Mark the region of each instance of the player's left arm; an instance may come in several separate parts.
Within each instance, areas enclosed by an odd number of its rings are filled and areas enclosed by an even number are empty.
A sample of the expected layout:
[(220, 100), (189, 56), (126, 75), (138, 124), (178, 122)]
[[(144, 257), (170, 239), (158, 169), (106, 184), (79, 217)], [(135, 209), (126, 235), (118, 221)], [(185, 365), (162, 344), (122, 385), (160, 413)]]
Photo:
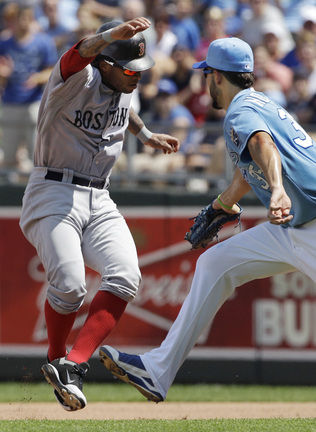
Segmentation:
[(241, 172), (239, 168), (236, 168), (234, 174), (233, 178), (231, 182), (225, 190), (220, 194), (218, 198), (213, 201), (212, 206), (215, 210), (224, 210), (228, 213), (240, 213), (240, 208), (238, 204), (237, 204), (239, 200), (251, 190), (251, 187), (246, 181), (243, 177)]
[(290, 215), (291, 205), (291, 201), (284, 188), (282, 178), (282, 164), (279, 152), (274, 142), (268, 133), (261, 131), (254, 134), (248, 141), (248, 150), (253, 160), (262, 170), (271, 190), (271, 195), (270, 204), (268, 212), (268, 217), (271, 223), (278, 225), (289, 222), (294, 216)]
[(153, 133), (147, 129), (143, 122), (136, 112), (131, 108), (129, 115), (129, 121), (128, 130), (133, 134), (144, 144), (150, 147), (161, 150), (165, 153), (171, 153), (179, 151), (180, 144), (179, 140), (175, 137), (171, 136), (167, 134)]

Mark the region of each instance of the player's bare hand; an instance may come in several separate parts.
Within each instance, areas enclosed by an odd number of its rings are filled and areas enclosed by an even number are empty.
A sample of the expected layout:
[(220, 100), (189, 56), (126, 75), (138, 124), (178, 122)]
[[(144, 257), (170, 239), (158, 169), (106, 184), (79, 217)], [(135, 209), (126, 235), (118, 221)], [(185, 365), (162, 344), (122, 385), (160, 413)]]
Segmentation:
[(151, 137), (145, 144), (146, 145), (156, 149), (159, 149), (168, 154), (173, 153), (178, 151), (180, 147), (180, 143), (178, 139), (172, 136), (165, 134), (163, 134), (153, 133)]
[(285, 192), (284, 188), (277, 188), (272, 191), (268, 213), (268, 216), (270, 223), (277, 225), (288, 223), (289, 221), (293, 219), (293, 215), (290, 214), (291, 206), (291, 201), (289, 197)]
[(137, 33), (145, 30), (150, 27), (151, 23), (148, 19), (144, 17), (140, 17), (126, 22), (121, 24), (116, 27), (113, 28), (111, 32), (111, 37), (116, 40), (126, 40), (131, 38)]

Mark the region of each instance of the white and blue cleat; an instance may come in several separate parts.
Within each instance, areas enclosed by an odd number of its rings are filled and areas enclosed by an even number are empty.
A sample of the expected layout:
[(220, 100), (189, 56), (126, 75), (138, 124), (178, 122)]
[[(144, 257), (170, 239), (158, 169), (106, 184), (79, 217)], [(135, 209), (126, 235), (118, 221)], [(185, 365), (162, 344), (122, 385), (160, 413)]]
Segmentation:
[(163, 401), (163, 397), (159, 392), (152, 381), (139, 355), (134, 355), (121, 352), (107, 345), (100, 347), (99, 352), (100, 360), (111, 373), (120, 380), (133, 386), (144, 396), (149, 400), (157, 403)]

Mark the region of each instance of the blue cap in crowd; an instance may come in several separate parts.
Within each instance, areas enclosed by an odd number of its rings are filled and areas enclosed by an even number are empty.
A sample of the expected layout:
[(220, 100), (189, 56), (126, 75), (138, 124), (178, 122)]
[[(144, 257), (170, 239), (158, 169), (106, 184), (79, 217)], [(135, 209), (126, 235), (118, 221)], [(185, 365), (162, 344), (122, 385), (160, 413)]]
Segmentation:
[(175, 82), (170, 79), (164, 78), (163, 78), (159, 80), (157, 85), (158, 91), (158, 93), (170, 94), (169, 95), (177, 93), (178, 89), (176, 84), (175, 83)]
[(254, 68), (254, 61), (252, 49), (247, 43), (240, 39), (235, 37), (229, 38), (222, 38), (214, 40), (209, 46), (206, 59), (193, 65), (193, 69), (205, 68), (210, 67), (214, 69), (230, 72), (252, 72)]

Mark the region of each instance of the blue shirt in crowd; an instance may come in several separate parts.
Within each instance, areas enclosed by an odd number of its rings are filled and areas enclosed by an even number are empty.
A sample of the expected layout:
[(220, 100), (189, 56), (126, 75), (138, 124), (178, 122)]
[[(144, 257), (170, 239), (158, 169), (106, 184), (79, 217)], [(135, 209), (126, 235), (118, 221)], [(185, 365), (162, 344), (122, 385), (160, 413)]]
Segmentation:
[(42, 95), (42, 86), (37, 86), (33, 88), (27, 88), (25, 84), (28, 79), (31, 75), (54, 65), (57, 60), (57, 53), (55, 44), (52, 38), (43, 33), (36, 33), (26, 42), (18, 42), (14, 37), (4, 40), (0, 40), (0, 56), (11, 57), (14, 63), (14, 69), (12, 74), (9, 78), (2, 97), (2, 103), (19, 104), (28, 104), (40, 100)]

